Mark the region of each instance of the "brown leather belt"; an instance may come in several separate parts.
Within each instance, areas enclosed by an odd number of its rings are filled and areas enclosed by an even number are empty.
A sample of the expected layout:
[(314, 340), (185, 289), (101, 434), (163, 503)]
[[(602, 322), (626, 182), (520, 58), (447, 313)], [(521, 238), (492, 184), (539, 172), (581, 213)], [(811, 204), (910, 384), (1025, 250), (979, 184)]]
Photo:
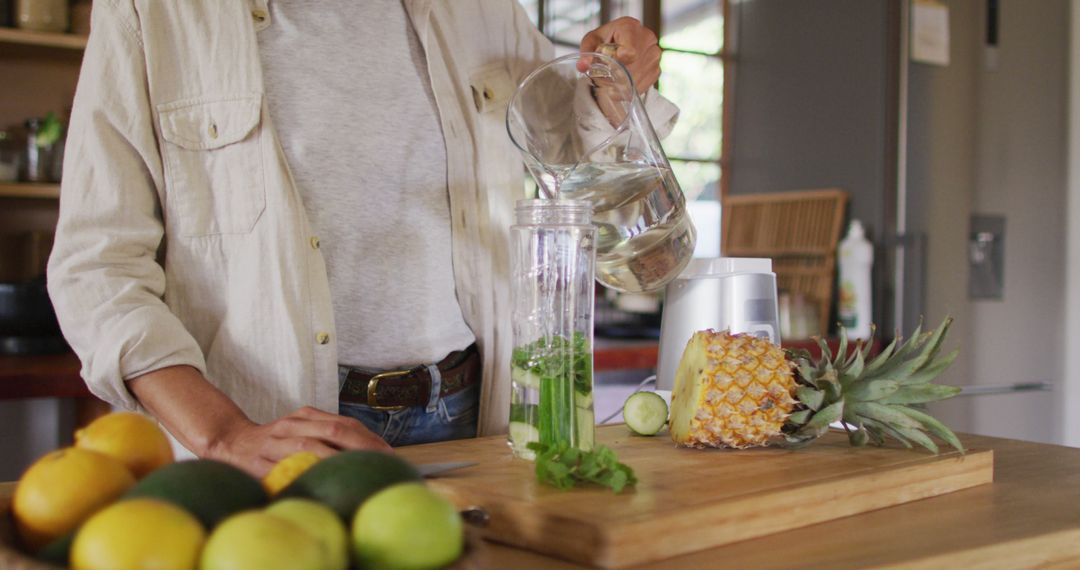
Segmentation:
[[(418, 366), (413, 369), (378, 372), (371, 372), (358, 369), (349, 369), (340, 393), (340, 400), (344, 402), (365, 404), (375, 409), (386, 410), (397, 410), (415, 406), (427, 405), (430, 398), (432, 378), (427, 366)], [(440, 374), (440, 396), (444, 397), (460, 391), (479, 382), (481, 377), (481, 359), (475, 344), (464, 350), (452, 352), (436, 365)]]

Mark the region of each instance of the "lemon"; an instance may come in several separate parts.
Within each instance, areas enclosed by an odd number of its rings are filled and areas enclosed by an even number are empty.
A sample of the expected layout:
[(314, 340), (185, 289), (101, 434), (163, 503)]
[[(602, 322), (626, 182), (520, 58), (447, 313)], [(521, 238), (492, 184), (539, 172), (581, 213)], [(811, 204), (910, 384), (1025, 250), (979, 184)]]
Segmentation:
[(118, 502), (103, 509), (86, 521), (76, 534), (71, 553), (72, 570), (110, 570), (130, 568), (154, 568), (183, 570), (196, 568), (206, 536), (204, 529), (195, 517), (178, 507), (164, 501), (153, 499), (132, 499)]
[(143, 415), (131, 412), (118, 412), (103, 416), (75, 433), (75, 446), (79, 448), (93, 450), (113, 457), (121, 461), (139, 479), (161, 466), (173, 462), (174, 456), (170, 442), (156, 422)]
[(275, 495), (290, 484), (308, 469), (319, 461), (319, 457), (312, 452), (301, 451), (292, 454), (277, 462), (262, 480), (263, 486), (271, 496)]
[(348, 534), (344, 524), (335, 512), (327, 506), (312, 500), (293, 498), (279, 501), (266, 508), (264, 512), (289, 520), (302, 528), (319, 542), (329, 562), (326, 570), (345, 570), (349, 563)]
[(12, 509), (19, 535), (28, 548), (35, 551), (73, 530), (95, 512), (116, 499), (135, 483), (134, 477), (122, 463), (104, 454), (79, 448), (64, 448), (45, 455), (32, 464), (18, 482), (13, 496)]
[(325, 570), (331, 566), (324, 550), (318, 541), (297, 524), (285, 519), (263, 511), (246, 511), (232, 516), (224, 521), (213, 531), (202, 552), (200, 569), (208, 570)]

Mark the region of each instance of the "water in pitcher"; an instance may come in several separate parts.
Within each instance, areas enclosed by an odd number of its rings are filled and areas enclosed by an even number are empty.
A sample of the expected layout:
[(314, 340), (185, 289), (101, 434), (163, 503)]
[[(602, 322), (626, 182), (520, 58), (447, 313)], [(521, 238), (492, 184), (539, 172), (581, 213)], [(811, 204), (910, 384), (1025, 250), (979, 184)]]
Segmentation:
[(544, 197), (589, 200), (594, 206), (593, 222), (597, 225), (596, 276), (607, 287), (626, 292), (656, 291), (681, 272), (690, 261), (696, 240), (695, 230), (686, 212), (684, 196), (670, 169), (640, 162), (614, 162), (610, 163), (586, 163), (566, 168), (552, 167), (539, 179)]

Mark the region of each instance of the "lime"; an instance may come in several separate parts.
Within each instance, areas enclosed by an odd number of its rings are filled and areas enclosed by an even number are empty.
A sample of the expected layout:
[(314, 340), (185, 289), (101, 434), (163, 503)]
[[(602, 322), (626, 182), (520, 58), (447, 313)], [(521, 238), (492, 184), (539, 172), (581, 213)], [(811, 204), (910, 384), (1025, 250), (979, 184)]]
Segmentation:
[(200, 570), (324, 570), (331, 567), (319, 542), (296, 523), (263, 511), (247, 511), (230, 517), (217, 527), (211, 535), (202, 552)]
[(323, 504), (305, 499), (286, 499), (277, 502), (265, 509), (266, 513), (283, 518), (297, 524), (319, 542), (329, 563), (327, 570), (343, 570), (348, 567), (348, 534), (344, 524), (333, 510)]
[(464, 532), (462, 521), (453, 505), (421, 483), (401, 483), (379, 492), (366, 501), (357, 511), (352, 528), (352, 544), (354, 557), (358, 565), (364, 568), (391, 569), (431, 569), (444, 567), (459, 558), (463, 550)]

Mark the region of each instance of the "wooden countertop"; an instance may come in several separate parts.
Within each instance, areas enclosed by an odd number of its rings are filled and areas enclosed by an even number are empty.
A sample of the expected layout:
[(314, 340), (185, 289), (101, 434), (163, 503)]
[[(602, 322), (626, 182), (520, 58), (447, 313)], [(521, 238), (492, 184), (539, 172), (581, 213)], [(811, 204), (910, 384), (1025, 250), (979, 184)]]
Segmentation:
[[(995, 483), (759, 538), (637, 567), (673, 570), (711, 568), (1044, 568), (1080, 568), (1080, 449), (976, 436), (963, 436), (965, 445), (995, 450)], [(580, 566), (510, 547), (491, 544), (490, 567), (519, 570), (584, 568)], [(654, 540), (664, 540), (664, 528), (656, 528)]]
[[(1080, 568), (1080, 449), (976, 436), (963, 436), (966, 445), (993, 449), (995, 454), (995, 483), (965, 490), (683, 556), (639, 568), (672, 569), (739, 568)], [(510, 547), (489, 543), (487, 567), (523, 570), (584, 568), (579, 566)], [(4, 508), (13, 490), (13, 483), (0, 483), (0, 511)], [(656, 528), (655, 541), (664, 539), (664, 528)]]
[(73, 353), (68, 352), (63, 354), (22, 356), (0, 355), (0, 399), (43, 398), (47, 397), (64, 398), (93, 398), (80, 376), (80, 362)]

